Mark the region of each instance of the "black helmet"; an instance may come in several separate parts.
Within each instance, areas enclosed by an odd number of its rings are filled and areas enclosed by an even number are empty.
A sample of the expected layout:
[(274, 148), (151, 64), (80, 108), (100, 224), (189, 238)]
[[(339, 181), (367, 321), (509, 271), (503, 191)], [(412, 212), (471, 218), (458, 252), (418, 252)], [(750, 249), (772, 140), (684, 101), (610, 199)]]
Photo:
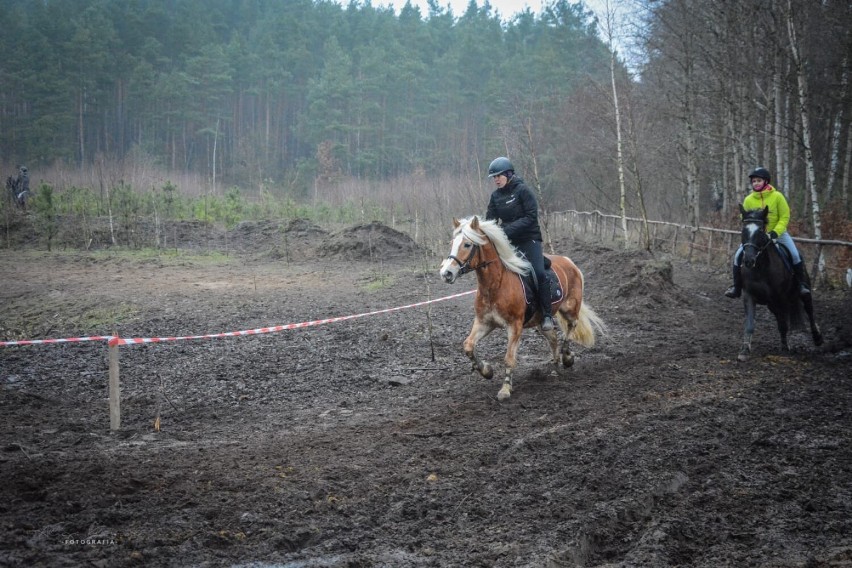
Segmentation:
[(507, 157), (499, 157), (494, 159), (489, 166), (488, 177), (492, 177), (514, 171), (514, 167)]
[(769, 170), (763, 167), (757, 167), (749, 173), (749, 179), (756, 177), (763, 178), (768, 184), (771, 180), (771, 176)]

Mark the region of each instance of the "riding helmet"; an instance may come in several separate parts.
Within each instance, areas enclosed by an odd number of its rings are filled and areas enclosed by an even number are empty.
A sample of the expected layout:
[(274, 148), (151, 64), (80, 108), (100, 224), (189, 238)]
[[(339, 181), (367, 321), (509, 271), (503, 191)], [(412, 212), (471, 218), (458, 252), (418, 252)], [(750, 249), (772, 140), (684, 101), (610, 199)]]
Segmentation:
[(488, 177), (492, 177), (514, 171), (514, 167), (507, 157), (498, 157), (491, 162), (488, 172)]
[(771, 176), (769, 170), (763, 167), (757, 167), (752, 171), (748, 174), (749, 179), (756, 177), (763, 178), (768, 184), (771, 180)]

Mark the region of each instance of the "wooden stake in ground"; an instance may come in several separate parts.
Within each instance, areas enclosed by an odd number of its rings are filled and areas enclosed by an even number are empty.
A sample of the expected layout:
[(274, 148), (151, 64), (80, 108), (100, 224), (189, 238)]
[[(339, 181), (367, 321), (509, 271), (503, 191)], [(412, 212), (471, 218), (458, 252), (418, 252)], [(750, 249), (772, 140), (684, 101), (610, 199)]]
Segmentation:
[(119, 349), (118, 345), (109, 344), (109, 399), (110, 421), (110, 430), (116, 430), (120, 429), (121, 422), (120, 405), (119, 357)]

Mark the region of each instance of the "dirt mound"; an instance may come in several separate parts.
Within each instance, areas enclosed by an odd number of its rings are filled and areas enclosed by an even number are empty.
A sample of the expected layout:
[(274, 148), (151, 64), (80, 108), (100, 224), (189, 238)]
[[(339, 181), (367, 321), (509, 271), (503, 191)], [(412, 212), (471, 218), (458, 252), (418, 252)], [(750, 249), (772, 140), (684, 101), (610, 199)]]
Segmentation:
[(233, 232), (239, 234), (243, 243), (243, 250), (248, 243), (252, 249), (262, 252), (262, 257), (277, 260), (298, 261), (316, 258), (318, 248), (329, 233), (307, 219), (296, 218), (289, 221), (285, 226), (283, 222), (242, 222)]
[(410, 258), (421, 251), (412, 238), (405, 234), (375, 221), (368, 224), (357, 225), (335, 233), (326, 239), (318, 253), (319, 257), (353, 260), (376, 259), (389, 260)]
[(571, 257), (584, 273), (587, 282), (594, 281), (596, 288), (603, 287), (614, 292), (613, 298), (630, 300), (633, 311), (639, 307), (655, 310), (675, 302), (681, 305), (688, 302), (688, 296), (674, 281), (674, 268), (671, 260), (655, 257), (649, 253), (640, 251), (624, 251), (587, 243), (571, 243), (566, 249), (571, 248)]
[(684, 303), (688, 300), (673, 280), (673, 267), (671, 261), (656, 259), (649, 260), (635, 260), (625, 267), (624, 275), (629, 279), (618, 287), (616, 297), (643, 301), (647, 304), (666, 305), (674, 302)]

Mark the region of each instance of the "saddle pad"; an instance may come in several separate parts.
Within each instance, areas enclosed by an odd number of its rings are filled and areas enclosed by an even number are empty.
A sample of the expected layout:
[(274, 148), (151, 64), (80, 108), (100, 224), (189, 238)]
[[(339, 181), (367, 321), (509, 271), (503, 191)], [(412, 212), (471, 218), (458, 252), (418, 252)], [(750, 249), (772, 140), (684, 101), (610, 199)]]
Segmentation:
[[(524, 296), (527, 307), (525, 315), (525, 323), (530, 320), (535, 313), (540, 310), (532, 273), (525, 276), (518, 275), (520, 281), (524, 292)], [(558, 304), (563, 298), (564, 293), (562, 284), (559, 279), (557, 274), (551, 269), (546, 270), (549, 279), (551, 304)]]

